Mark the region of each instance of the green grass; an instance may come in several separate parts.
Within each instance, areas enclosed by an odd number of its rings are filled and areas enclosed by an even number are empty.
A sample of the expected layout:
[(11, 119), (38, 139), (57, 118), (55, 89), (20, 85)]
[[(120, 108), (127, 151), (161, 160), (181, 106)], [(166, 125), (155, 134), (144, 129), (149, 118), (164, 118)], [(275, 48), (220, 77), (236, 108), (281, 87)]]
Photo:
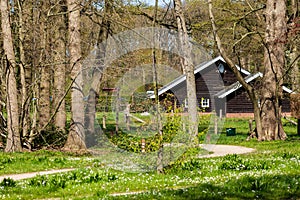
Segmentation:
[(89, 156), (78, 156), (59, 152), (41, 150), (35, 152), (13, 153), (6, 153), (0, 152), (0, 175), (7, 174), (14, 174), (30, 172), (41, 171), (53, 169), (70, 168), (77, 168), (86, 166), (91, 165), (92, 161)]
[[(190, 150), (178, 160), (165, 169), (165, 174), (161, 175), (154, 172), (142, 173), (131, 173), (114, 170), (103, 163), (104, 155), (96, 157), (83, 156), (79, 157), (58, 152), (41, 151), (30, 153), (1, 154), (1, 161), (4, 168), (0, 170), (2, 174), (8, 172), (13, 173), (18, 172), (37, 171), (52, 168), (60, 168), (75, 167), (80, 169), (74, 171), (61, 174), (41, 176), (21, 181), (6, 180), (0, 183), (0, 199), (47, 199), (51, 198), (74, 199), (300, 199), (300, 137), (296, 135), (296, 127), (288, 122), (282, 122), (289, 137), (286, 141), (271, 141), (259, 142), (254, 140), (246, 141), (248, 130), (248, 119), (227, 119), (218, 140), (218, 144), (230, 144), (251, 147), (257, 149), (254, 153), (243, 155), (230, 155), (218, 158), (196, 158), (201, 150), (197, 149)], [(236, 136), (226, 136), (225, 129), (230, 127), (236, 127)], [(127, 192), (141, 192), (137, 194), (131, 194), (116, 196), (110, 196), (114, 194), (118, 194)]]

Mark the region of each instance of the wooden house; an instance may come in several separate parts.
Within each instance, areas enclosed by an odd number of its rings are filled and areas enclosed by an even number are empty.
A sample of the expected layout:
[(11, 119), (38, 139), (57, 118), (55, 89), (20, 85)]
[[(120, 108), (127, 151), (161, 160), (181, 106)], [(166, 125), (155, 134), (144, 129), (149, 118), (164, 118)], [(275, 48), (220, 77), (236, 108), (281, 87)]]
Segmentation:
[[(233, 72), (225, 62), (223, 58), (220, 56), (203, 63), (195, 67), (194, 72), (195, 76), (197, 97), (200, 110), (206, 112), (210, 112), (214, 111), (223, 115), (233, 113), (253, 113), (253, 106), (245, 90), (237, 80)], [(186, 99), (186, 79), (185, 75), (182, 75), (160, 88), (158, 92), (161, 101), (172, 93), (177, 101), (177, 105), (187, 108), (188, 106)], [(258, 87), (263, 74), (259, 72), (252, 74), (248, 71), (238, 66), (236, 66), (243, 76), (246, 82), (251, 84), (255, 87)], [(283, 112), (290, 112), (290, 104), (287, 94), (283, 101)], [(283, 85), (283, 93), (289, 94), (293, 92)], [(154, 94), (149, 97), (154, 99)]]

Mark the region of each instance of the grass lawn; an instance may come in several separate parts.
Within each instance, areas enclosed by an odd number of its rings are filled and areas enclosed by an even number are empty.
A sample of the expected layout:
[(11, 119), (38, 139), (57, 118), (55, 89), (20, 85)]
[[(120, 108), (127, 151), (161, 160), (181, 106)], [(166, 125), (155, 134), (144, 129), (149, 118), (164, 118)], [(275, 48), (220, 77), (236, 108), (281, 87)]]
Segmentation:
[[(170, 166), (165, 169), (165, 174), (161, 175), (154, 172), (142, 173), (133, 173), (117, 171), (102, 163), (102, 156), (96, 157), (67, 155), (59, 152), (40, 151), (32, 153), (1, 154), (1, 174), (34, 171), (56, 168), (67, 168), (71, 167), (78, 168), (77, 170), (61, 174), (42, 176), (20, 181), (5, 180), (0, 183), (0, 199), (47, 199), (51, 198), (74, 199), (300, 199), (300, 137), (296, 135), (296, 127), (284, 121), (284, 127), (289, 137), (287, 141), (258, 142), (254, 140), (246, 141), (248, 129), (248, 119), (227, 119), (222, 132), (218, 140), (218, 144), (228, 144), (245, 146), (255, 148), (256, 152), (245, 155), (232, 155), (216, 158), (197, 158), (195, 150), (188, 153)], [(236, 136), (226, 136), (225, 127), (236, 127)], [(138, 192), (133, 194), (130, 192)]]

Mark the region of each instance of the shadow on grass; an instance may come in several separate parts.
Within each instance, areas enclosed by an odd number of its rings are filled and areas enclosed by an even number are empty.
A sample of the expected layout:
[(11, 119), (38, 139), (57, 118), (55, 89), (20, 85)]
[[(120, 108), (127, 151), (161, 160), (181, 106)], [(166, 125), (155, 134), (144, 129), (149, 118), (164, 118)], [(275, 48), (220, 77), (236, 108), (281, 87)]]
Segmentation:
[(273, 199), (299, 199), (300, 195), (300, 175), (297, 174), (293, 175), (266, 175), (258, 177), (249, 176), (245, 176), (236, 180), (228, 180), (223, 186), (211, 184), (203, 184), (193, 187), (183, 189), (173, 190), (166, 190), (154, 191), (146, 193), (134, 195), (126, 196), (112, 197), (112, 199)]

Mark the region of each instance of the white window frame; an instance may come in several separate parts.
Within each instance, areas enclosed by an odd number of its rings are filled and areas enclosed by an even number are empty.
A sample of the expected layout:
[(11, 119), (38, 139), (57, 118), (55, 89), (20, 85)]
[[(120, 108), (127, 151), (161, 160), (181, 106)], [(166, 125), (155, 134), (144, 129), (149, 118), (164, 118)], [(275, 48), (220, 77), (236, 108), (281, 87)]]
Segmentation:
[(210, 99), (202, 98), (201, 101), (201, 107), (205, 108), (209, 108), (210, 106)]
[(188, 100), (186, 98), (184, 101), (184, 108), (188, 108)]

